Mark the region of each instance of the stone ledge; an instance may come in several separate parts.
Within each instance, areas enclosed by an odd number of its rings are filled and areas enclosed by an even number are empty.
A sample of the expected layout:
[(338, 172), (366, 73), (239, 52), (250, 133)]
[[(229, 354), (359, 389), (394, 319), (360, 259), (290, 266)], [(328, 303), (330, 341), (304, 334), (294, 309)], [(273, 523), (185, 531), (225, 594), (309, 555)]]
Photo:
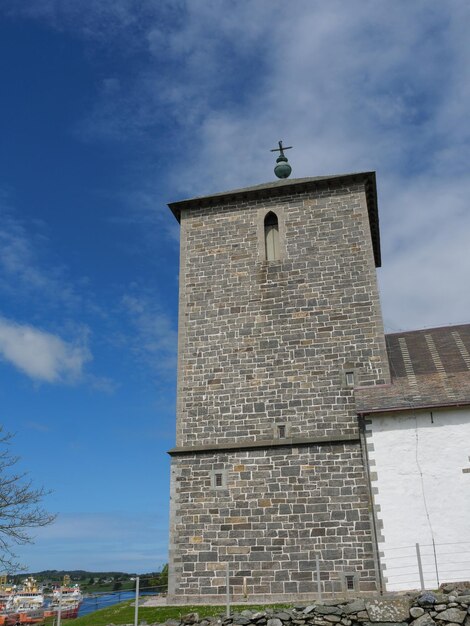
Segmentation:
[(336, 435), (313, 438), (309, 437), (295, 437), (279, 439), (271, 439), (233, 443), (226, 443), (175, 447), (169, 450), (168, 454), (172, 456), (225, 451), (234, 451), (255, 449), (316, 445), (331, 445), (347, 443), (353, 443), (360, 444), (360, 440), (359, 436), (353, 435)]

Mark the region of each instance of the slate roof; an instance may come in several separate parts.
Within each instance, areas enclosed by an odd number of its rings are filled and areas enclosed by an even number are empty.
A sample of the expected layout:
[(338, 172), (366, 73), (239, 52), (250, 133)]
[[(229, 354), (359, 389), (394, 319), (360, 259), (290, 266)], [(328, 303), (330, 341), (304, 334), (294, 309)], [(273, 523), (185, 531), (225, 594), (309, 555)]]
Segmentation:
[(331, 184), (340, 185), (345, 185), (363, 182), (365, 186), (372, 242), (374, 251), (375, 263), (377, 267), (381, 266), (380, 238), (376, 182), (376, 176), (374, 171), (361, 172), (292, 179), (283, 179), (257, 185), (174, 202), (167, 204), (179, 222), (182, 209), (188, 209), (205, 206), (213, 206), (245, 199), (256, 199), (286, 195), (297, 193), (303, 193), (319, 187)]
[(368, 387), (359, 387), (355, 390), (357, 409), (361, 415), (416, 408), (426, 408), (465, 405), (470, 404), (470, 324), (460, 325), (396, 333), (386, 335), (386, 341), (391, 374), (392, 384)]

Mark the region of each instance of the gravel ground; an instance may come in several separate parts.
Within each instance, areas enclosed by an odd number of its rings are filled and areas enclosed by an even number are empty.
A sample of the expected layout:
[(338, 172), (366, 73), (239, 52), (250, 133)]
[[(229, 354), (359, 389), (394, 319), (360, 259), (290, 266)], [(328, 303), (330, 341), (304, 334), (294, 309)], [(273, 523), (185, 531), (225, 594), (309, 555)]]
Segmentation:
[(167, 606), (167, 601), (166, 596), (160, 595), (156, 595), (154, 596), (149, 596), (144, 598), (140, 598), (139, 603), (139, 607), (146, 607)]

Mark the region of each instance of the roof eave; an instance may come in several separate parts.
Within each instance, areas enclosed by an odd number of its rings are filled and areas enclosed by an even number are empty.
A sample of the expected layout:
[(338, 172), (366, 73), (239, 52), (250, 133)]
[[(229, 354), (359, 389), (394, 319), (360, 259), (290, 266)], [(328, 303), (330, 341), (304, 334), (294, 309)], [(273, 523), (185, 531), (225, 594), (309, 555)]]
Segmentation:
[(433, 403), (417, 403), (412, 405), (383, 407), (380, 408), (376, 407), (365, 409), (363, 408), (357, 411), (358, 417), (366, 417), (370, 415), (376, 415), (388, 413), (399, 413), (422, 410), (454, 408), (465, 407), (470, 405), (470, 399), (466, 400), (452, 401), (445, 401)]
[(311, 178), (286, 180), (259, 186), (233, 190), (214, 195), (198, 197), (169, 203), (169, 207), (179, 223), (182, 209), (188, 209), (225, 204), (231, 201), (278, 197), (294, 192), (299, 193), (311, 190), (329, 184), (341, 185), (356, 182), (364, 182), (369, 216), (369, 220), (376, 267), (381, 267), (381, 259), (376, 176), (374, 171), (353, 173)]

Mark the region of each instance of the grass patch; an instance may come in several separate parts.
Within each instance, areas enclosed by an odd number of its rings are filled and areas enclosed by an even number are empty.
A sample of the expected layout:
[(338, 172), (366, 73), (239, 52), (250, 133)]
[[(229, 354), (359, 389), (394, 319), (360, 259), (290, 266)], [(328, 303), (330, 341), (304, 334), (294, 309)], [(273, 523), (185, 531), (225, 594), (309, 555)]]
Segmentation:
[[(170, 618), (178, 619), (187, 614), (193, 612), (197, 612), (201, 618), (209, 616), (225, 616), (225, 608), (223, 605), (213, 606), (197, 605), (199, 606), (181, 606), (139, 607), (139, 622), (144, 621), (148, 624), (155, 623), (161, 623)], [(102, 609), (96, 611), (85, 616), (65, 622), (63, 626), (106, 626), (109, 624), (121, 625), (134, 623), (134, 613), (135, 609), (131, 600)], [(271, 605), (268, 607), (260, 605), (247, 605), (233, 606), (232, 612), (239, 612), (245, 609), (253, 610), (276, 609), (285, 608), (290, 605)]]

